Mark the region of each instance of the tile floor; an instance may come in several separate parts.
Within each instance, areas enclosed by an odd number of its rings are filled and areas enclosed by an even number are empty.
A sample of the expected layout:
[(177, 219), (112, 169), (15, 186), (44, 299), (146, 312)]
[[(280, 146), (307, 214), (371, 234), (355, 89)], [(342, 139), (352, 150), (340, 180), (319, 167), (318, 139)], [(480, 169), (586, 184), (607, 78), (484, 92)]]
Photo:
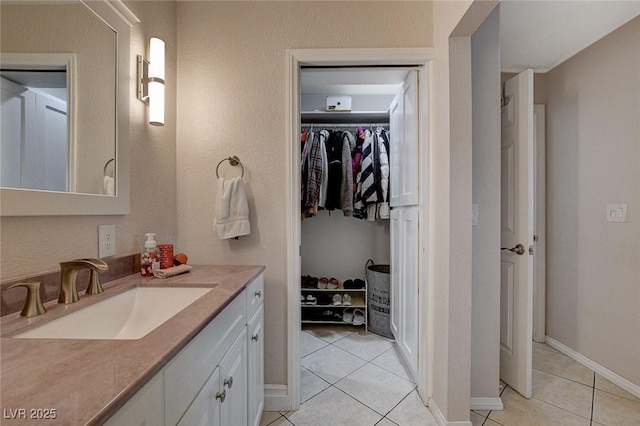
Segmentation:
[[(371, 333), (363, 335), (361, 327), (336, 327), (314, 326), (305, 328), (300, 335), (301, 367), (301, 407), (296, 412), (264, 412), (260, 426), (341, 426), (392, 426), (436, 426), (436, 420), (419, 399), (415, 388), (397, 354), (393, 341)], [(501, 394), (505, 411), (472, 411), (470, 415), (473, 426), (581, 425), (640, 426), (640, 399), (626, 392), (592, 371), (550, 347), (534, 343), (533, 399), (526, 400), (506, 385)]]

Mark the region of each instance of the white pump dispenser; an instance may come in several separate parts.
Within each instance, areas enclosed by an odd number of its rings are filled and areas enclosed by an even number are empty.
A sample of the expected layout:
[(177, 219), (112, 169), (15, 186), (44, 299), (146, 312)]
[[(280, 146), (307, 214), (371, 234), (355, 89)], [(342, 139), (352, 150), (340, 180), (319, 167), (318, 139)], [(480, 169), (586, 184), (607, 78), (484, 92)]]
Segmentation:
[(155, 239), (156, 233), (146, 233), (145, 250), (141, 256), (141, 275), (146, 276), (154, 276), (154, 270), (159, 269), (159, 250), (156, 243)]
[(154, 233), (146, 233), (145, 235), (146, 239), (145, 244), (145, 248), (156, 248), (157, 245), (155, 239), (156, 234)]

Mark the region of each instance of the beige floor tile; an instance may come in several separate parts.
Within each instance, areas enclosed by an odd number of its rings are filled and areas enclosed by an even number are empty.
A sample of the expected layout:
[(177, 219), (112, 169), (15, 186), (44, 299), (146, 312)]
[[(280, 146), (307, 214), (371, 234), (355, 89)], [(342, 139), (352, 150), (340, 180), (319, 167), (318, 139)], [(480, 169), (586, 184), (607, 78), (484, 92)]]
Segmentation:
[(483, 425), (484, 426), (504, 426), (494, 421), (490, 419), (487, 419)]
[(490, 411), (484, 410), (472, 410), (472, 412), (474, 412), (484, 417), (487, 417), (489, 415)]
[(432, 426), (437, 425), (437, 422), (427, 407), (425, 407), (416, 390), (414, 390), (386, 416), (388, 419), (399, 425), (407, 426), (409, 425)]
[(331, 385), (325, 381), (317, 376), (313, 373), (301, 366), (300, 377), (300, 400), (302, 403), (307, 401), (312, 397), (321, 392)]
[(365, 334), (365, 335), (354, 333), (334, 343), (334, 345), (351, 353), (352, 354), (369, 361), (385, 352), (393, 346), (393, 342), (385, 338), (372, 333)]
[(485, 421), (486, 417), (480, 415), (475, 412), (471, 411), (470, 414), (470, 418), (472, 425), (473, 426), (482, 426)]
[(371, 361), (371, 363), (388, 371), (406, 380), (413, 381), (407, 369), (403, 363), (398, 353), (395, 345)]
[(301, 363), (302, 367), (306, 368), (323, 379), (332, 384), (342, 379), (364, 365), (366, 361), (332, 345), (330, 345), (302, 358)]
[(556, 353), (561, 353), (556, 349), (546, 344), (533, 341), (533, 348), (535, 348), (545, 350)]
[(558, 407), (572, 412), (586, 418), (591, 419), (591, 413), (593, 389), (586, 385), (541, 371), (537, 370), (533, 370), (533, 386), (532, 397), (538, 399)]
[(378, 426), (397, 426), (396, 423), (393, 422), (386, 418), (384, 418), (381, 420), (375, 425)]
[(260, 426), (265, 426), (269, 425), (282, 416), (279, 412), (268, 412), (266, 411), (262, 413), (261, 421), (260, 422)]
[(300, 357), (303, 357), (320, 349), (328, 345), (329, 343), (309, 333), (303, 331), (300, 334), (300, 344), (299, 342), (300, 350)]
[(602, 376), (596, 373), (596, 380), (595, 385), (596, 389), (599, 389), (618, 396), (640, 403), (640, 398), (637, 397), (621, 388)]
[(358, 327), (347, 325), (336, 325), (338, 326), (305, 324), (303, 330), (317, 337), (330, 343), (333, 343), (353, 333), (359, 332), (362, 327)]
[(386, 415), (390, 411), (415, 388), (414, 384), (372, 364), (367, 364), (335, 384), (335, 386), (365, 405), (382, 415)]
[(282, 416), (267, 426), (293, 426), (293, 424), (289, 421), (288, 421), (286, 417)]
[(590, 420), (579, 416), (575, 414), (552, 405), (534, 398), (527, 400), (511, 388), (509, 386), (503, 393), (501, 397), (503, 401), (505, 409), (502, 411), (492, 411), (489, 416), (490, 419), (504, 426), (590, 426)]
[(382, 419), (381, 415), (370, 409), (334, 387), (330, 387), (301, 405), (299, 411), (291, 412), (286, 414), (287, 419), (297, 426), (357, 425), (364, 426), (373, 426)]
[(599, 423), (610, 426), (616, 425), (633, 426), (640, 425), (640, 403), (634, 402), (624, 398), (605, 392), (596, 389), (595, 393), (593, 415), (593, 420)]
[(593, 386), (594, 373), (588, 368), (578, 363), (564, 354), (551, 352), (546, 350), (533, 348), (533, 368), (539, 370), (582, 383), (588, 386)]

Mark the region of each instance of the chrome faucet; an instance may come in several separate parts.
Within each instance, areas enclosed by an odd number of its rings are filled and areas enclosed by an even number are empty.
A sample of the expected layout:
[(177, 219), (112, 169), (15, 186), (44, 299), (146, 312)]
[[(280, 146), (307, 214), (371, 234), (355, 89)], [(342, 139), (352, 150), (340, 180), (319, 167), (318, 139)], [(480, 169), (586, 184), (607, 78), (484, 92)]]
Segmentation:
[(84, 269), (90, 269), (91, 273), (89, 286), (85, 294), (99, 294), (104, 291), (100, 283), (99, 277), (99, 273), (108, 270), (108, 265), (103, 260), (87, 258), (60, 263), (61, 271), (61, 285), (58, 303), (68, 304), (77, 302), (79, 299), (77, 288), (77, 274)]

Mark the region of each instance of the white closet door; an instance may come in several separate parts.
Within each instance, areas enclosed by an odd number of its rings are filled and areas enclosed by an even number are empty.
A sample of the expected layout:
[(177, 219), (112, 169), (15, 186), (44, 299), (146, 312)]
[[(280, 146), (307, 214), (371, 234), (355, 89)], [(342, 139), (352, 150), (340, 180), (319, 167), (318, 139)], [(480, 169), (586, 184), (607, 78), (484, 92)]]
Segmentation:
[(390, 203), (391, 207), (417, 205), (419, 201), (419, 184), (418, 167), (419, 163), (418, 112), (418, 80), (416, 71), (409, 71), (402, 88), (396, 95), (390, 107), (390, 131), (391, 135), (390, 148), (390, 176), (391, 186)]
[(401, 262), (402, 255), (401, 234), (402, 215), (403, 209), (399, 208), (395, 208), (391, 210), (390, 221), (390, 235), (391, 245), (390, 249), (391, 265), (390, 305), (390, 328), (393, 335), (398, 343), (401, 337), (400, 332), (401, 298), (400, 299), (401, 276), (402, 267)]
[(418, 332), (419, 328), (418, 317), (418, 252), (419, 210), (417, 206), (393, 208), (391, 214), (391, 315), (390, 326), (401, 353), (415, 378), (417, 374), (418, 356)]

